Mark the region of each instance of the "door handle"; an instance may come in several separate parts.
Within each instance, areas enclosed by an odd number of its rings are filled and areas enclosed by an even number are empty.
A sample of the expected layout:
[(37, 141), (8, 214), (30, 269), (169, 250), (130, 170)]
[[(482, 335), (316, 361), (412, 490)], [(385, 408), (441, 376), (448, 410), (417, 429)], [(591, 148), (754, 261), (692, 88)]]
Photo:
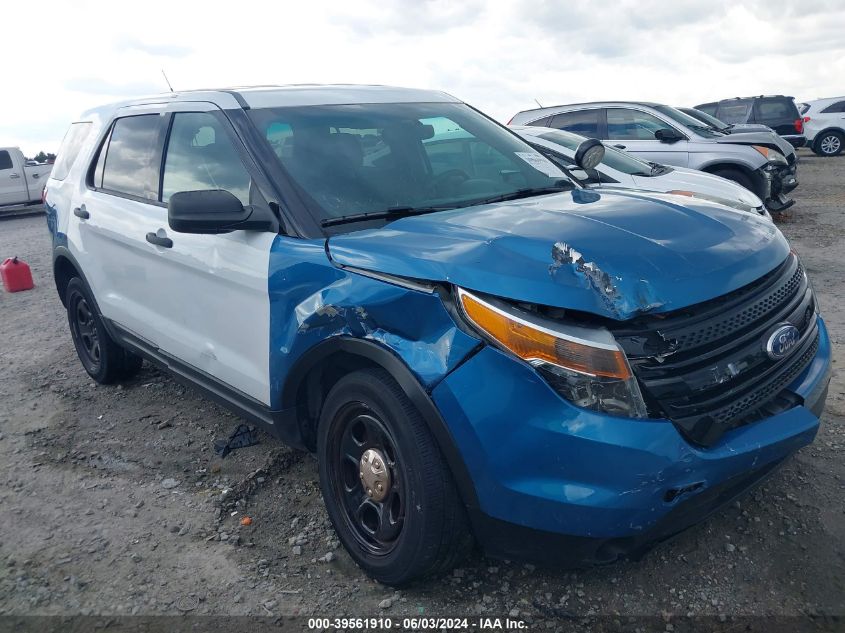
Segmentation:
[(74, 215), (82, 219), (89, 219), (91, 214), (86, 210), (85, 205), (81, 205), (83, 206), (78, 207), (73, 210)]
[(11, 179), (19, 179), (20, 177), (21, 176), (17, 173), (13, 173), (9, 175), (10, 180)]
[(152, 232), (148, 232), (146, 235), (146, 241), (157, 246), (165, 248), (171, 248), (173, 245), (173, 241), (169, 238), (165, 236), (160, 236)]
[(618, 149), (622, 149), (622, 150), (626, 149), (626, 146), (621, 144), (616, 144), (612, 146)]

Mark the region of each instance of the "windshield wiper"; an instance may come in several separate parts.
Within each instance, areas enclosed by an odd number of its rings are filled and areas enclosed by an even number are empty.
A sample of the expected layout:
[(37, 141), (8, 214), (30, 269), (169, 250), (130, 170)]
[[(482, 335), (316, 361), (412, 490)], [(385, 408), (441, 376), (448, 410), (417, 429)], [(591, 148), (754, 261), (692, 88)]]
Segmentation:
[(332, 218), (325, 219), (321, 221), (321, 227), (327, 227), (358, 222), (383, 219), (399, 219), (399, 218), (447, 210), (455, 208), (454, 206), (432, 206), (424, 207), (402, 206), (395, 206), (379, 211), (354, 214)]
[(481, 199), (473, 200), (460, 206), (466, 207), (513, 200), (541, 195), (566, 191), (570, 191), (575, 188), (568, 183), (565, 185), (535, 188), (524, 188), (508, 193)]

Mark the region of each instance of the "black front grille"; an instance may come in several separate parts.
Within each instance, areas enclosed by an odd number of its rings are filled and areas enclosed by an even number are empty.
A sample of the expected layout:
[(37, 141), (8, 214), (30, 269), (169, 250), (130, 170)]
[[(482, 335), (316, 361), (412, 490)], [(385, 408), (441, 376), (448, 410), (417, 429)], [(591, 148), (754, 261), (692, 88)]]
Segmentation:
[[(727, 430), (760, 418), (770, 402), (782, 397), (786, 386), (810, 363), (818, 348), (818, 335), (812, 291), (798, 259), (791, 254), (780, 266), (759, 280), (719, 298), (670, 313), (642, 317), (613, 330), (627, 354), (653, 416), (671, 419), (689, 440), (702, 445), (711, 445)], [(776, 327), (785, 323), (796, 325), (801, 333), (799, 344), (785, 359), (772, 360), (765, 351), (765, 342)]]

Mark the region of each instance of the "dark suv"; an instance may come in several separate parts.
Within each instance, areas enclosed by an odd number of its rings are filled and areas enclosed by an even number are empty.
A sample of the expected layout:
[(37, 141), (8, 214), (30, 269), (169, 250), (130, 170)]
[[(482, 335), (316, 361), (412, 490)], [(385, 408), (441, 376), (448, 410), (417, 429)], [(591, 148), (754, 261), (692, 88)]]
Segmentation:
[(758, 123), (769, 126), (779, 135), (788, 141), (796, 148), (804, 146), (805, 142), (805, 137), (803, 133), (803, 120), (794, 102), (793, 97), (780, 95), (766, 96), (762, 96), (729, 99), (697, 105), (695, 108), (730, 124)]

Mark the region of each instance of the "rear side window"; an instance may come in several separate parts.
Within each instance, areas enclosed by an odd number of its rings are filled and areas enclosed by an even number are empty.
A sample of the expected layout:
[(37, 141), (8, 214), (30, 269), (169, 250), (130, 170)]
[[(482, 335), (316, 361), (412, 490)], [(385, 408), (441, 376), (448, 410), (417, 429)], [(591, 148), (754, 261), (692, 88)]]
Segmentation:
[(2, 150), (4, 151), (0, 151), (0, 170), (12, 169), (13, 165), (10, 155), (8, 151)]
[(165, 203), (176, 192), (222, 189), (234, 194), (244, 205), (250, 204), (250, 176), (220, 120), (210, 113), (176, 113), (173, 118), (165, 159), (162, 187), (162, 199)]
[[(158, 167), (155, 160), (156, 148), (159, 134), (160, 116), (156, 114), (120, 118), (115, 121), (108, 142), (101, 151), (99, 163), (102, 162), (102, 189), (152, 200), (156, 200), (158, 196)], [(97, 170), (99, 177), (100, 165)]]
[(719, 104), (717, 118), (727, 123), (732, 124), (744, 123), (748, 122), (753, 103), (750, 101), (732, 101), (728, 102), (723, 102)]
[(840, 113), (845, 112), (845, 100), (835, 103), (830, 105), (823, 109), (822, 109), (820, 113)]
[(587, 137), (597, 138), (599, 133), (599, 121), (600, 109), (592, 109), (573, 112), (569, 112), (558, 114), (552, 117), (549, 127), (564, 130)]
[(85, 141), (90, 133), (93, 125), (89, 122), (79, 122), (71, 125), (64, 138), (60, 147), (55, 163), (51, 172), (51, 178), (60, 181), (65, 179), (77, 158)]
[(548, 116), (528, 123), (526, 125), (542, 127), (547, 127), (552, 117)]

